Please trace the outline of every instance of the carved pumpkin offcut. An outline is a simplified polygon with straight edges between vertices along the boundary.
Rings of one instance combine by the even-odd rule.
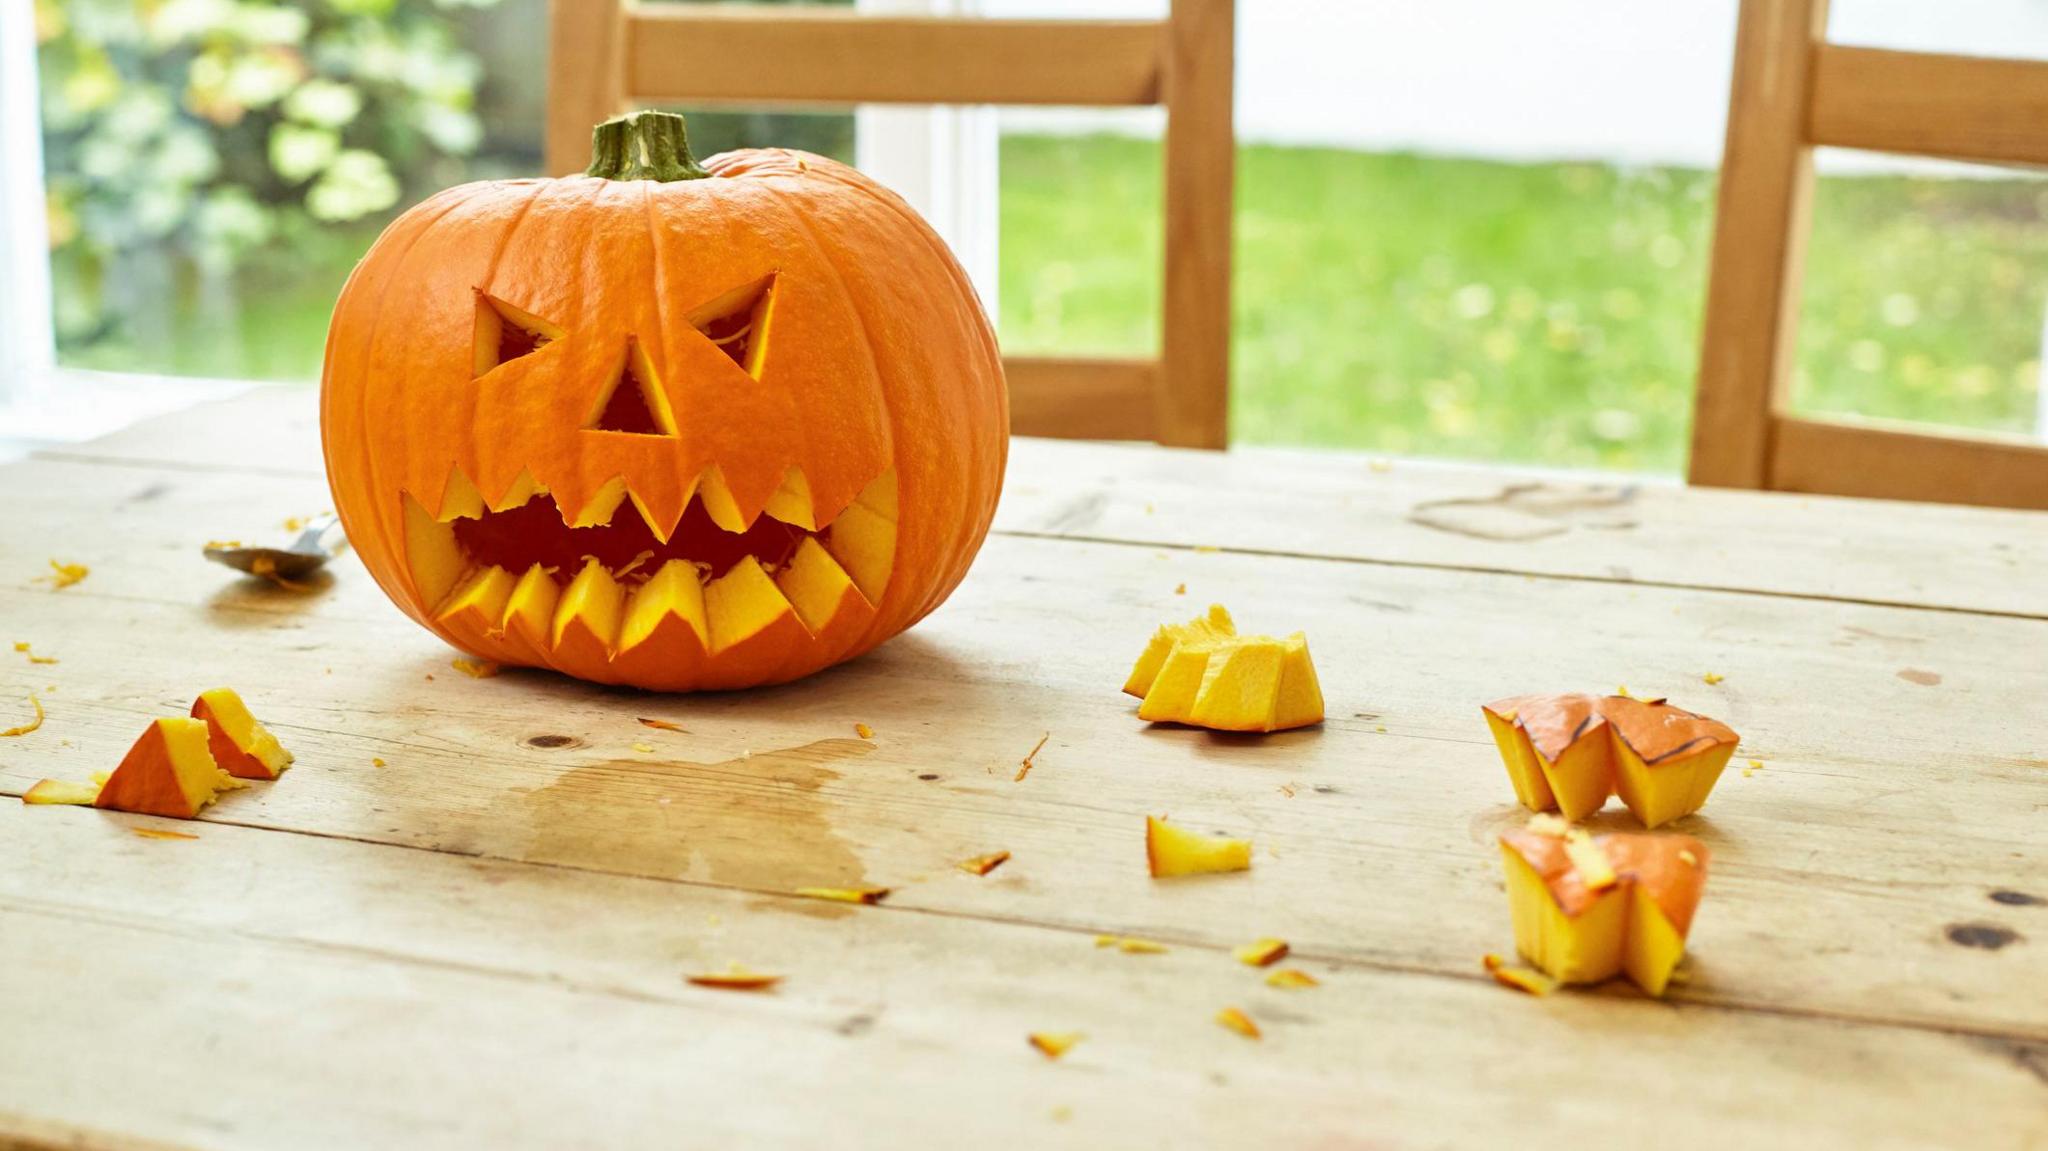
[[[457,647],[484,658],[658,690],[733,688],[791,680],[866,651],[932,611],[960,581],[985,535],[997,503],[1007,448],[1007,397],[992,330],[965,276],[938,236],[899,198],[847,166],[802,152],[748,149],[695,162],[677,116],[642,112],[598,127],[592,169],[580,177],[467,184],[436,195],[390,225],[348,280],[332,320],[322,388],[322,438],[337,509],[366,566],[396,604]]]

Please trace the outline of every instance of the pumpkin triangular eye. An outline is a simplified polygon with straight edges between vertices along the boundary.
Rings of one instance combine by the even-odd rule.
[[[687,321],[723,351],[744,371],[758,380],[765,355],[769,324],[772,314],[776,272],[728,292],[692,311]]]
[[[621,367],[597,402],[594,413],[586,425],[589,429],[647,435],[676,435],[674,422],[647,355],[637,339],[629,338]]]
[[[530,354],[563,335],[563,329],[515,306],[481,291],[476,291],[473,374],[480,377],[503,363]]]

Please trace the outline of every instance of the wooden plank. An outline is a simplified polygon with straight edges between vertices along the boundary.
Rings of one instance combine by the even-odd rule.
[[[1240,448],[1225,454],[1016,439],[997,532],[1317,556],[1419,567],[1449,567],[1613,582],[1682,586],[2048,617],[2048,585],[2027,575],[2048,568],[2048,535],[2034,513],[1690,489],[1636,477],[1357,457],[1343,454]],[[322,475],[314,397],[308,389],[279,387],[169,415],[44,459],[158,465],[187,472],[266,477]],[[144,515],[147,508],[121,503],[180,476],[112,480],[118,515]],[[60,490],[90,482],[94,472],[74,468],[31,474],[20,490]],[[274,531],[275,520],[251,507],[246,515],[209,524],[211,534]],[[277,518],[326,508],[325,496],[271,503]],[[39,536],[23,529],[21,547],[36,547]],[[114,546],[112,537],[81,542]]]
[[[1689,470],[1692,483],[1745,488],[1766,487],[1770,454],[1771,415],[1786,403],[1795,348],[1797,311],[1813,181],[1811,154],[1803,135],[1813,45],[1825,35],[1827,0],[1742,0],[1706,306]]]
[[[1155,440],[1158,420],[1154,397],[1159,375],[1159,364],[1149,360],[1012,356],[1003,361],[1009,389],[1012,434],[1090,440]]]
[[[2048,525],[2038,513],[1689,488],[1636,477],[1237,448],[1224,455],[1026,440],[1012,441],[1011,472],[996,525],[1002,533],[1337,558],[1404,566],[1457,568],[1639,585],[1672,586],[2048,617],[2048,585],[2028,573],[2048,569]]]
[[[2022,438],[1958,432],[1938,434],[1873,420],[1779,417],[1774,438],[1772,480],[1775,487],[1792,491],[1826,492],[1880,499],[1934,501],[1992,507],[2048,509],[2048,446]]]
[[[626,91],[636,102],[831,105],[862,103],[1039,104],[1105,106],[1157,104],[1160,96],[1161,24],[1157,21],[972,19],[858,14],[846,9],[728,5],[634,4],[627,9]]]
[[[1807,133],[1812,144],[1990,163],[2048,165],[2048,61],[1986,58],[1823,44],[1815,48]]]
[[[623,0],[550,0],[548,84],[544,146],[545,171],[558,177],[581,172],[590,162],[592,128],[625,108],[623,49]]]
[[[1173,0],[1167,43],[1164,204],[1165,250],[1162,379],[1157,394],[1159,440],[1172,446],[1220,448],[1227,444],[1230,382],[1231,283],[1235,153],[1233,118],[1234,68],[1234,0]]]
[[[0,1145],[276,1147],[553,1147],[700,1144],[877,1146],[936,1145],[1338,1145],[1366,1125],[1389,1144],[1504,1144],[1559,1137],[1590,1148],[1638,1146],[1638,1127],[1597,1120],[1620,1099],[1658,1118],[1662,1143],[1677,1147],[1839,1142],[1855,1146],[2024,1145],[2048,1129],[2026,1047],[1897,1028],[1645,1002],[1619,994],[1526,998],[1490,985],[1475,967],[1447,979],[1295,959],[1325,984],[1308,992],[1279,992],[1217,949],[1186,946],[1138,957],[1095,948],[1087,934],[806,902],[239,828],[0,805],[11,866],[0,870],[0,961],[23,1004],[0,1047]],[[747,997],[688,988],[679,975],[736,959],[789,975],[777,992]],[[974,891],[1028,885],[1059,861],[1021,857],[984,880],[951,871],[930,882]],[[1088,1037],[1056,1065],[1024,1046],[1027,1031],[1079,1029]],[[1251,1044],[1208,1022],[1222,1004],[1241,1004],[1266,1030]],[[136,826],[198,832],[196,842],[138,838]],[[173,1067],[203,1070],[226,1085],[198,1092]],[[1655,1066],[1654,1076],[1587,1075],[1595,1067]]]
[[[2048,979],[2048,950],[1973,947],[1976,926],[2034,936],[2033,911],[1991,897],[2039,891],[2041,716],[2023,703],[2048,693],[2048,622],[1402,568],[1017,538],[995,538],[954,600],[910,635],[847,667],[787,688],[729,696],[646,698],[519,672],[477,682],[450,671],[450,652],[388,607],[352,562],[312,597],[236,582],[184,555],[230,516],[278,517],[318,497],[315,483],[118,469],[128,503],[52,472],[49,461],[7,475],[55,499],[30,505],[0,548],[0,572],[35,573],[49,541],[100,505],[90,579],[64,591],[0,589],[0,615],[59,665],[0,661],[0,700],[53,685],[45,729],[7,746],[0,788],[14,794],[42,776],[77,778],[113,762],[150,716],[179,711],[201,687],[237,684],[302,757],[286,783],[230,798],[208,818],[593,871],[676,879],[765,894],[809,882],[902,884],[896,907],[1092,931],[1107,919],[1137,933],[1224,947],[1247,930],[1283,933],[1309,955],[1394,969],[1456,973],[1506,942],[1491,835],[1520,820],[1475,706],[1521,690],[1606,689],[1618,680],[1728,719],[1767,766],[1752,778],[1732,771],[1694,831],[1716,849],[1714,889],[1695,935],[1696,975],[1683,1000],[2048,1040],[2048,1003],[2020,991]],[[1333,718],[1321,730],[1247,742],[1137,724],[1115,686],[1154,623],[1191,614],[1216,599],[1254,630],[1309,629]],[[1261,862],[1249,877],[1160,889],[1135,864],[1142,813],[1159,811],[1257,839]],[[1049,863],[1028,885],[991,892],[913,882],[997,847]],[[1045,732],[1052,737],[1026,780],[1014,783],[1017,759]],[[681,721],[688,735],[653,732],[632,722],[646,713]],[[855,722],[873,726],[873,748],[851,738]]]

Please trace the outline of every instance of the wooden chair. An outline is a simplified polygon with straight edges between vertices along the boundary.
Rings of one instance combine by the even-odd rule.
[[[568,173],[585,167],[591,125],[637,104],[851,105],[856,103],[1165,106],[1165,274],[1161,356],[1148,360],[1005,357],[1015,432],[1075,438],[1142,439],[1183,446],[1224,447],[1227,437],[1234,142],[1232,123],[1234,0],[1172,0],[1169,17],[1154,21],[1024,20],[860,15],[841,8],[642,3],[638,0],[553,0],[546,155],[550,172]]]
[[[1827,0],[1742,0],[1695,412],[1690,478],[1696,484],[2048,509],[2048,447],[2019,437],[1934,433],[1876,421],[1811,418],[1789,412],[1803,256],[1813,184],[1812,149],[1822,145],[1997,163],[2048,164],[2048,62],[1989,59],[1843,46],[1825,39]]]

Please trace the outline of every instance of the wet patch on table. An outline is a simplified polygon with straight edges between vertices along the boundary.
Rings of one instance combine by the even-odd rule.
[[[1569,485],[1534,482],[1508,485],[1493,497],[1434,500],[1415,505],[1407,516],[1412,523],[1435,530],[1493,542],[1527,542],[1562,535],[1576,528],[1600,530],[1629,530],[1639,525],[1632,508],[1639,491],[1634,485]]]
[[[1937,673],[1920,669],[1906,668],[1896,672],[1896,677],[1911,683],[1924,686],[1930,686],[1939,685],[1942,681],[1942,676]]]
[[[802,886],[858,886],[867,879],[861,857],[833,829],[822,788],[841,776],[827,764],[870,754],[872,744],[842,737],[710,763],[632,759],[607,760],[572,769],[544,788],[514,793],[500,802],[498,825],[525,830],[525,842],[513,855],[526,861],[661,878],[689,878],[758,891],[789,891]],[[776,900],[777,909],[835,917],[853,910],[821,900]]]
[[[2048,905],[2048,899],[2020,891],[2004,889],[1990,891],[1988,898],[1992,901],[2007,906],[2039,906]]]

